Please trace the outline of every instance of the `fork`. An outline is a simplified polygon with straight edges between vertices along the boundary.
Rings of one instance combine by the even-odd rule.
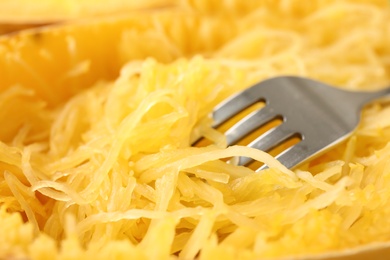
[[[266,152],[297,135],[301,141],[281,152],[276,158],[288,168],[293,168],[323,153],[348,138],[357,127],[360,119],[361,109],[371,101],[390,100],[390,87],[375,92],[361,91],[349,91],[334,87],[321,82],[306,78],[291,76],[282,76],[265,80],[239,93],[232,96],[216,106],[211,115],[214,121],[213,127],[217,127],[226,122],[237,114],[258,102],[264,102],[265,106],[249,114],[229,128],[225,133],[228,146],[233,145],[251,133],[273,120],[278,118],[282,119],[282,123],[264,133],[247,145]],[[237,165],[247,165],[253,160],[246,157],[237,157]],[[257,171],[267,168],[267,165],[262,165]]]

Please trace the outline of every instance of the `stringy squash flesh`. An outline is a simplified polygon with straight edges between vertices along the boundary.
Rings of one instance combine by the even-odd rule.
[[[384,87],[390,82],[390,14],[388,1],[286,1],[260,1],[256,6],[242,1],[183,1],[174,9],[159,10],[25,31],[13,36],[0,38],[0,193],[0,225],[3,231],[0,240],[0,258],[63,259],[166,259],[176,257],[183,259],[231,259],[276,258],[293,256],[341,259],[360,259],[390,254],[390,212],[390,105],[374,104],[364,110],[359,128],[348,141],[294,171],[285,168],[269,154],[243,146],[226,147],[223,135],[212,129],[208,114],[216,104],[228,96],[268,77],[284,74],[306,76],[353,90],[372,90]],[[243,155],[268,164],[271,169],[256,173],[252,169],[228,164],[223,159]],[[191,147],[192,141],[202,136],[210,138],[212,144],[205,147]]]

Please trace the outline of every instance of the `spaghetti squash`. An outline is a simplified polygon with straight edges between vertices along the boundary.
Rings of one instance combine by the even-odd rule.
[[[208,115],[214,106],[226,97],[259,81],[277,75],[295,75],[306,76],[352,90],[372,90],[385,87],[390,81],[390,7],[387,1],[371,1],[357,0],[307,2],[289,0],[285,1],[259,1],[256,6],[242,1],[182,1],[179,8],[159,10],[36,29],[0,39],[0,203],[0,258],[61,259],[195,259],[279,259],[283,258],[362,259],[390,254],[390,105],[378,103],[364,109],[361,123],[353,136],[327,153],[293,171],[284,167],[272,156],[262,151],[242,146],[227,147],[222,133],[212,128]],[[224,158],[244,156],[269,164],[270,168],[256,173],[253,169],[226,163]],[[191,147],[192,142],[200,137],[207,137],[212,144],[202,147]]]

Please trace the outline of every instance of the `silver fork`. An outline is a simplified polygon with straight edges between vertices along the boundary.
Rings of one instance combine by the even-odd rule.
[[[321,154],[350,136],[356,128],[360,119],[361,109],[367,104],[373,101],[386,98],[390,101],[390,87],[376,92],[346,91],[320,82],[305,78],[290,76],[282,76],[263,81],[225,100],[214,108],[212,115],[214,122],[213,127],[217,127],[226,122],[240,112],[258,102],[264,102],[265,106],[251,113],[235,124],[225,132],[228,145],[233,145],[246,136],[267,123],[277,118],[282,118],[282,123],[266,132],[247,145],[261,150],[268,151],[294,136],[300,136],[300,141],[275,157],[288,168],[293,168]],[[248,165],[252,160],[246,157],[239,157],[238,165]],[[257,170],[262,170],[268,166],[264,165]]]

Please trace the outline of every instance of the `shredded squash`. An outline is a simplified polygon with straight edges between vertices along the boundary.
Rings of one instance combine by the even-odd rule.
[[[293,0],[267,1],[181,1],[175,10],[163,10],[143,14],[145,19],[133,16],[64,25],[0,39],[0,67],[7,73],[0,82],[0,226],[3,232],[0,238],[0,258],[63,259],[272,259],[288,257],[344,259],[390,255],[390,107],[387,103],[371,105],[363,110],[361,123],[353,136],[327,153],[293,171],[286,168],[270,154],[240,145],[227,147],[223,134],[211,127],[212,121],[208,116],[213,107],[226,97],[259,81],[277,75],[295,75],[306,76],[352,90],[372,90],[384,87],[390,83],[390,4],[385,0],[304,1]],[[225,158],[245,156],[270,165],[270,169],[257,172],[250,168],[226,163]],[[202,147],[191,147],[192,142],[206,136],[212,144]]]

